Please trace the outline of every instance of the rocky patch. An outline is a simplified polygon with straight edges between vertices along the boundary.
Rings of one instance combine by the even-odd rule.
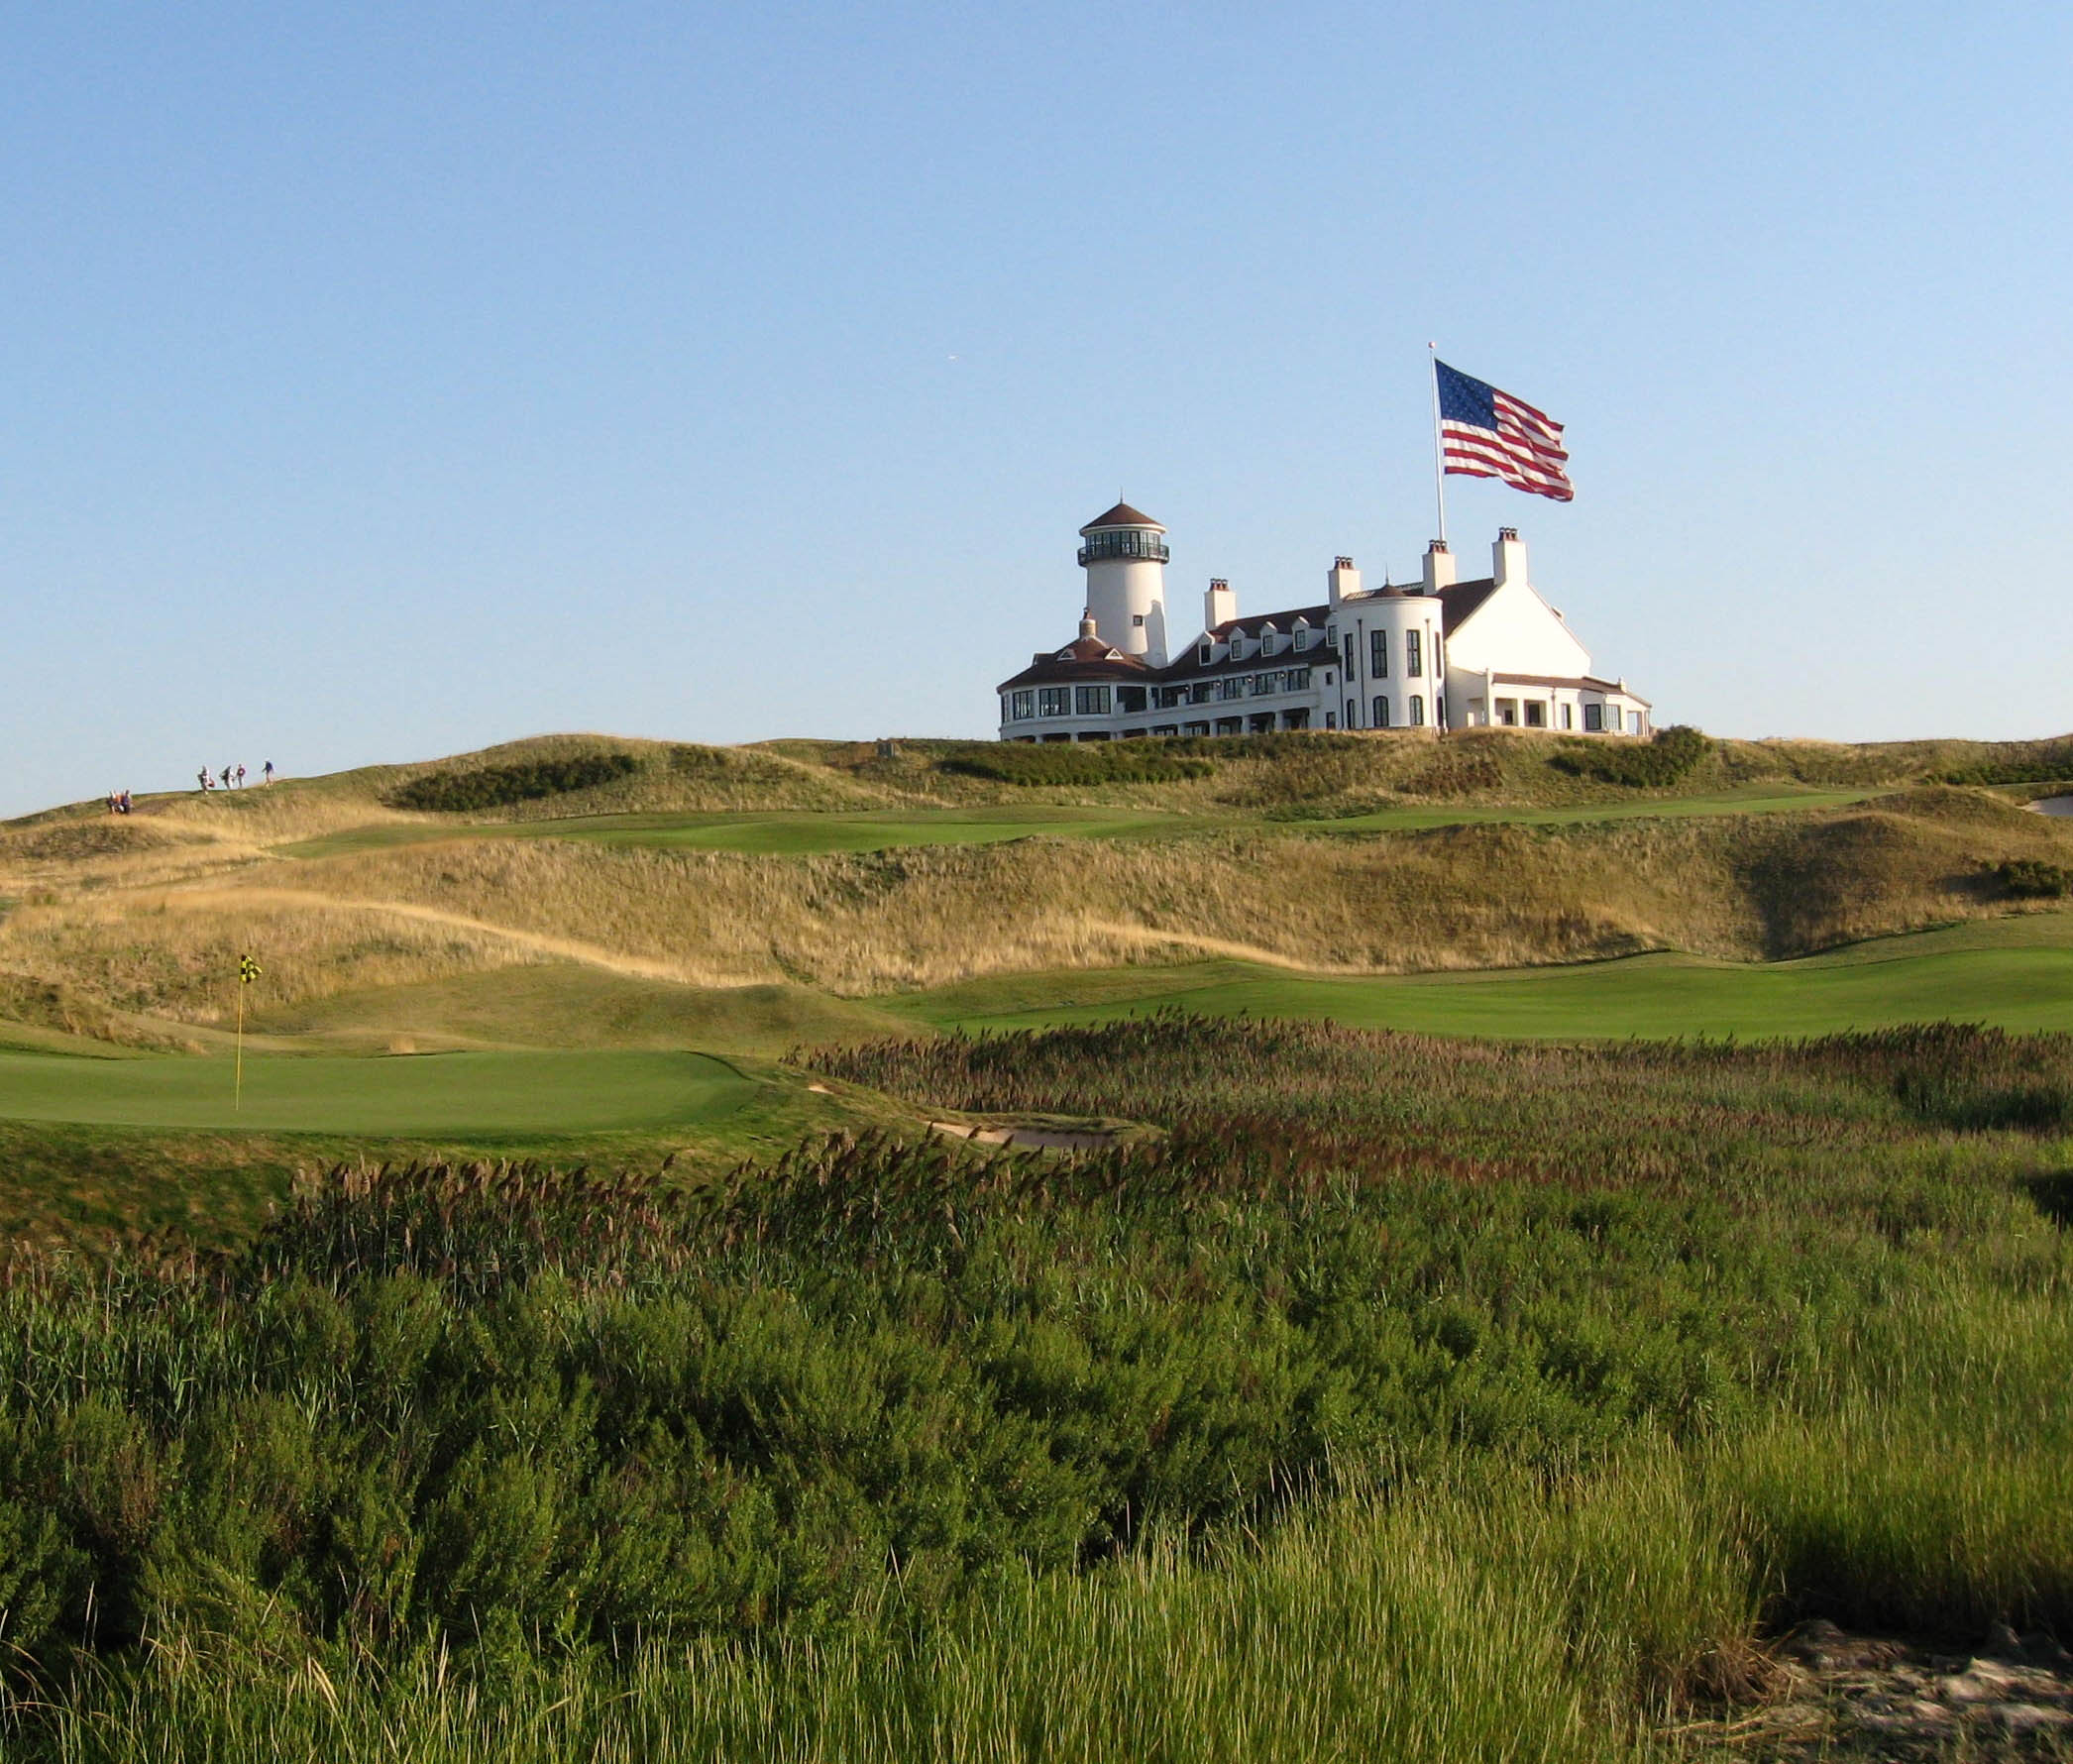
[[[2073,1655],[2049,1635],[2018,1635],[1999,1625],[1976,1652],[1956,1653],[1906,1638],[1850,1634],[1819,1618],[1800,1625],[1780,1643],[1780,1696],[1755,1711],[1676,1729],[1699,1757],[1908,1763],[1932,1760],[2001,1761],[2073,1761]]]

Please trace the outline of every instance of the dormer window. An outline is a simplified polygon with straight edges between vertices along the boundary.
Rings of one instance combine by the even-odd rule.
[[[1213,644],[1206,640],[1200,647],[1199,656],[1199,664],[1203,666],[1211,665],[1214,653]]]

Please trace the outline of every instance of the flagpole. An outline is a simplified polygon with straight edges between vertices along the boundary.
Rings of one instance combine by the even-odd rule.
[[[234,1086],[234,1110],[242,1110],[242,1063],[243,1020],[245,1013],[246,989],[261,976],[263,970],[249,952],[240,956],[237,978],[238,997],[236,1050]]]
[[[1436,343],[1428,341],[1429,353],[1436,476],[1436,499],[1438,526],[1437,538],[1444,547],[1447,539],[1444,492],[1444,444],[1442,438],[1440,404],[1438,391]]]

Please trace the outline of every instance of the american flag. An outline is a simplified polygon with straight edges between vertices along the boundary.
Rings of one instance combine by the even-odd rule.
[[[1565,470],[1569,456],[1562,444],[1562,426],[1537,409],[1503,391],[1435,360],[1445,473],[1495,478],[1521,490],[1562,501],[1574,499],[1574,488]]]

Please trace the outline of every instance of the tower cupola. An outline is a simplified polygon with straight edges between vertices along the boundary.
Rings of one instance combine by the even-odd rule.
[[[1164,666],[1168,657],[1162,574],[1169,557],[1162,524],[1122,501],[1082,528],[1078,562],[1086,573],[1085,605],[1101,639],[1127,655],[1143,656],[1149,666]]]

